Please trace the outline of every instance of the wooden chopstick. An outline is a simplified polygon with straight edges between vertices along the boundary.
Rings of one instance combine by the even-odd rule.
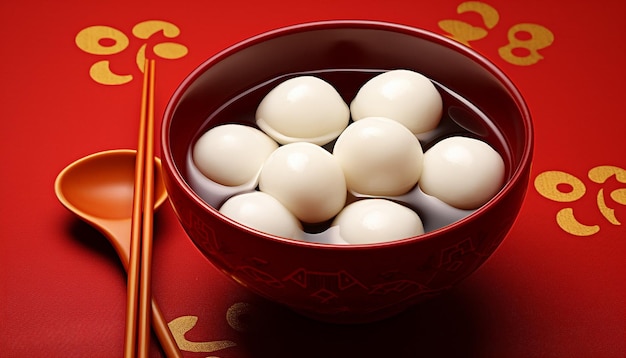
[[[128,358],[139,357],[148,357],[150,345],[150,313],[152,313],[154,328],[159,339],[162,347],[168,357],[183,357],[168,326],[151,294],[151,277],[154,195],[154,109],[155,65],[154,60],[146,60],[144,70],[141,105],[141,113],[137,153],[136,161],[131,232],[131,249],[128,276],[126,326],[124,350],[124,356]]]
[[[141,259],[142,223],[142,214],[144,197],[145,171],[146,156],[145,155],[147,134],[146,134],[149,90],[150,62],[146,60],[144,71],[144,75],[142,91],[139,133],[137,151],[135,165],[135,174],[131,231],[131,243],[127,287],[126,328],[125,334],[124,357],[129,358],[136,357],[137,340],[139,292],[139,274]]]
[[[140,281],[138,332],[138,357],[147,358],[149,354],[150,339],[151,285],[151,275],[153,224],[154,190],[154,79],[155,72],[154,60],[149,60],[146,67],[148,82],[147,111],[145,159],[144,167],[143,220],[141,248]]]

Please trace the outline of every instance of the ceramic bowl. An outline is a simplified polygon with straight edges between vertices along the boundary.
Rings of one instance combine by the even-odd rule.
[[[493,254],[513,224],[522,204],[527,189],[533,146],[532,122],[529,111],[521,94],[508,77],[492,63],[476,52],[447,38],[421,29],[395,24],[371,21],[323,21],[290,26],[267,32],[240,42],[210,57],[186,77],[174,93],[165,111],[162,130],[162,155],[165,184],[176,215],[190,239],[214,266],[247,289],[311,318],[334,323],[354,323],[375,321],[397,314],[417,303],[446,291],[471,274]],[[235,99],[243,106],[255,106],[263,95],[251,90],[274,79],[301,73],[321,73],[347,69],[356,73],[401,68],[419,72],[463,97],[487,116],[498,135],[485,134],[484,139],[502,154],[506,168],[506,182],[498,194],[470,215],[451,224],[419,236],[386,243],[362,245],[335,245],[298,241],[274,236],[254,230],[227,218],[201,198],[190,184],[188,157],[190,147],[202,132],[225,121],[214,119],[213,114]],[[349,84],[339,84],[339,91],[348,103],[359,88]],[[254,113],[233,111],[230,122],[249,122]],[[463,124],[478,133],[484,129],[484,124],[471,122]],[[451,112],[460,108],[447,108]]]

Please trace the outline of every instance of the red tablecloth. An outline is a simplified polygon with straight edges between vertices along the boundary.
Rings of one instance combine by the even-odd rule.
[[[424,356],[563,357],[625,357],[626,195],[626,119],[624,110],[626,3],[615,1],[576,2],[522,1],[354,1],[198,1],[71,1],[4,1],[0,6],[1,61],[0,134],[1,155],[0,236],[0,357],[118,357],[122,355],[126,292],[125,274],[112,248],[102,235],[73,216],[57,202],[53,189],[54,178],[69,162],[101,150],[136,147],[141,77],[137,62],[144,51],[157,59],[157,114],[161,114],[177,83],[205,58],[234,43],[263,31],[301,22],[328,19],[373,19],[416,26],[458,38],[491,59],[511,77],[525,96],[535,119],[536,147],[531,186],[518,221],[498,251],[478,272],[448,293],[387,321],[361,326],[336,326],[310,321],[251,294],[226,278],[205,260],[188,240],[168,204],[157,214],[154,253],[153,290],[174,332],[188,343],[180,345],[186,357],[409,357]],[[163,356],[153,339],[153,356]]]

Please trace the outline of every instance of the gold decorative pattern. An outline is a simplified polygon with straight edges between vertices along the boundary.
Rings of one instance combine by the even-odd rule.
[[[229,307],[226,313],[226,319],[229,325],[235,330],[239,332],[244,332],[248,330],[245,318],[253,312],[253,306],[250,304],[241,302],[237,302]]]
[[[104,56],[119,54],[129,47],[130,39],[125,33],[113,27],[101,25],[87,27],[78,32],[75,38],[76,45],[85,52],[93,55]],[[133,27],[132,32],[135,39],[146,41],[158,33],[162,33],[166,38],[177,38],[180,34],[180,29],[174,24],[159,20],[149,20],[138,23]],[[95,62],[89,69],[89,75],[95,82],[105,85],[121,85],[131,82],[134,77],[132,74],[119,74],[112,71],[109,58]],[[156,56],[164,59],[173,60],[181,58],[187,55],[188,51],[187,47],[179,43],[166,41],[154,45],[151,50]],[[135,57],[137,68],[142,72],[148,44],[143,44],[139,48]]]
[[[229,340],[210,341],[202,342],[193,342],[186,339],[185,334],[189,331],[194,328],[198,320],[198,316],[181,316],[168,323],[168,326],[172,333],[176,342],[180,349],[184,351],[209,353],[225,349],[236,345],[237,344]]]
[[[537,192],[544,197],[553,201],[564,203],[573,203],[583,198],[587,191],[587,187],[583,181],[574,175],[561,171],[545,171],[535,177],[534,185]],[[626,205],[626,188],[610,188],[608,194],[605,188],[600,188],[596,195],[596,204],[603,217],[612,225],[622,225],[616,214],[615,204]],[[573,207],[567,207],[558,211],[556,215],[557,225],[567,233],[578,236],[590,236],[599,232],[602,228],[597,224],[585,224],[576,217]],[[609,181],[613,179],[613,187],[617,184],[626,184],[626,170],[617,166],[604,165],[591,168],[587,174],[589,179],[596,184],[608,186]]]
[[[535,64],[544,58],[538,51],[549,47],[554,41],[554,35],[549,29],[541,25],[532,23],[520,23],[510,27],[507,33],[508,43],[498,48],[498,53],[501,58],[509,63],[520,66],[527,66]],[[483,22],[477,26],[458,19],[445,19],[438,22],[439,28],[443,30],[447,36],[471,48],[470,42],[486,38],[490,32],[495,29],[500,19],[499,12],[493,7],[485,2],[475,1],[461,2],[457,7],[457,14],[462,15],[468,13],[478,14]]]
[[[438,24],[440,28],[450,34],[450,37],[462,43],[467,46],[470,46],[469,42],[479,40],[487,36],[488,34],[488,29],[493,29],[499,21],[499,13],[491,6],[485,3],[476,1],[466,1],[457,6],[457,13],[460,14],[471,12],[478,14],[482,18],[483,24],[487,29],[479,26],[474,26],[468,23],[458,20],[441,20]]]

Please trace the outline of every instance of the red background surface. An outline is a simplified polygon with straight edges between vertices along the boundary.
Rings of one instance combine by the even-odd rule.
[[[223,276],[202,257],[186,237],[168,205],[158,212],[154,253],[153,290],[168,321],[195,315],[198,323],[184,336],[192,343],[183,351],[187,357],[399,357],[434,356],[561,357],[625,357],[626,206],[611,202],[621,226],[610,223],[599,211],[595,196],[602,186],[587,179],[588,170],[604,164],[626,169],[626,120],[623,108],[625,69],[626,4],[622,1],[567,2],[487,0],[500,16],[485,38],[470,42],[472,47],[494,61],[517,84],[527,100],[535,120],[536,147],[532,178],[546,171],[564,171],[580,179],[588,190],[582,198],[570,203],[554,201],[539,194],[532,184],[517,223],[498,251],[478,272],[448,293],[387,321],[362,326],[335,326],[310,321],[248,293]],[[444,34],[437,22],[451,18],[486,28],[477,13],[456,13],[461,0],[425,1],[322,1],[295,3],[272,0],[262,2],[152,1],[70,2],[35,1],[3,2],[0,6],[0,89],[1,148],[0,241],[0,355],[7,357],[119,357],[122,353],[126,293],[125,276],[112,248],[98,232],[77,219],[57,202],[53,189],[54,178],[63,167],[82,156],[107,149],[135,148],[141,81],[134,59],[140,46],[147,43],[148,49],[165,39],[160,33],[146,40],[134,38],[130,29],[139,22],[156,19],[176,24],[182,33],[171,41],[185,45],[190,53],[177,60],[157,60],[157,113],[161,114],[176,85],[200,62],[225,47],[260,32],[295,23],[327,19],[374,19],[416,26]],[[497,49],[507,44],[509,28],[520,23],[539,24],[554,33],[554,43],[538,51],[544,58],[530,66],[514,65],[500,56]],[[123,52],[104,56],[86,53],[73,42],[78,31],[93,25],[107,25],[122,31],[131,41]],[[134,75],[132,82],[115,86],[97,84],[89,75],[90,65],[107,58],[115,72]],[[570,206],[581,223],[599,225],[600,231],[587,237],[568,234],[555,221],[556,212]],[[226,348],[201,343],[226,340],[235,343]],[[613,182],[611,188],[625,188],[625,183]],[[154,341],[153,356],[162,355]]]

